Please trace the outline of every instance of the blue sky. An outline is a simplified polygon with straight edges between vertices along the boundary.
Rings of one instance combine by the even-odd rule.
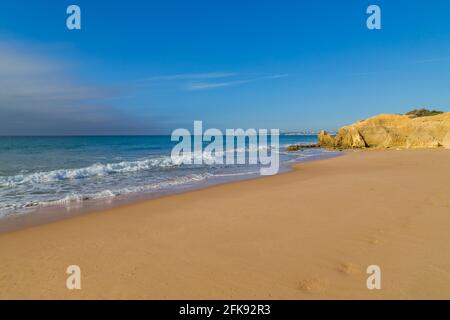
[[[288,1],[202,1],[144,1],[140,0],[116,1],[71,1],[3,0],[0,6],[0,134],[150,134],[169,133],[177,127],[192,127],[193,120],[203,120],[205,127],[232,128],[278,128],[284,131],[311,129],[333,129],[379,113],[401,113],[417,107],[427,107],[450,111],[450,2],[446,0],[414,1],[397,0],[393,1],[332,0]],[[66,27],[66,7],[71,4],[80,5],[82,13],[82,31],[69,31]],[[366,28],[366,8],[372,3],[382,8],[382,30],[372,32]]]

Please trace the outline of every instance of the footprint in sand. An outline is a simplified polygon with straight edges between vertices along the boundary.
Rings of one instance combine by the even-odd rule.
[[[360,274],[361,273],[361,269],[359,267],[352,263],[344,262],[345,263],[340,263],[337,268],[337,271],[343,274],[348,275]]]
[[[325,291],[328,287],[327,283],[325,280],[318,278],[312,278],[308,279],[305,279],[300,281],[298,287],[299,290],[306,293],[319,293]]]

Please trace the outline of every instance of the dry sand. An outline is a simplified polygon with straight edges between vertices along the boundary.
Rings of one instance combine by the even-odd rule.
[[[74,299],[78,298],[223,299],[381,299],[450,298],[450,150],[418,150],[414,151],[381,151],[351,152],[342,157],[295,165],[295,171],[277,176],[227,184],[210,188],[138,203],[0,235],[0,298],[43,298]],[[82,290],[68,291],[65,286],[67,265],[80,265],[82,274]],[[369,291],[366,286],[366,267],[375,264],[382,268],[382,290]]]

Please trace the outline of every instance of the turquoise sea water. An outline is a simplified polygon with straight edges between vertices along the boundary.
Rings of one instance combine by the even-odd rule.
[[[133,195],[151,195],[200,187],[204,184],[211,184],[238,179],[259,176],[259,165],[178,165],[173,163],[170,156],[172,148],[177,143],[171,141],[169,136],[107,136],[87,137],[0,137],[0,217],[29,212],[37,208],[59,205],[68,206],[94,200],[102,200]],[[289,145],[315,143],[317,138],[314,134],[301,136],[280,136],[280,158],[281,170],[285,170],[290,163],[331,156],[335,154],[321,149],[307,149],[303,151],[289,153],[284,150]]]

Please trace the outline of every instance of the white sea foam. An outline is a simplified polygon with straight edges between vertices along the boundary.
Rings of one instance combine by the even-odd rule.
[[[87,167],[81,168],[61,169],[49,171],[37,172],[29,174],[21,174],[13,176],[0,176],[0,187],[12,188],[18,185],[27,184],[34,184],[49,183],[67,180],[80,179],[104,176],[112,174],[125,173],[129,173],[159,168],[166,168],[178,166],[182,164],[185,158],[192,160],[201,158],[204,160],[212,160],[216,157],[223,157],[226,152],[219,152],[214,155],[207,152],[191,152],[173,162],[170,156],[149,159],[145,159],[133,161],[126,161],[114,163],[97,163]],[[247,150],[235,149],[234,152],[254,151],[254,147],[250,146]],[[267,146],[259,146],[258,149],[267,149]]]
[[[81,203],[90,200],[98,200],[117,197],[118,196],[163,189],[185,184],[202,181],[213,176],[212,174],[206,173],[202,174],[192,174],[175,178],[160,182],[146,185],[114,189],[103,190],[99,192],[82,194],[72,193],[64,197],[65,198],[36,202],[29,202],[21,204],[9,205],[0,205],[0,214],[2,210],[6,211],[12,209],[23,209],[35,207],[40,207],[64,205],[70,205],[76,203]]]
[[[84,168],[62,169],[44,172],[38,172],[30,174],[23,174],[12,176],[4,176],[0,177],[0,186],[7,187],[12,187],[23,184],[34,184],[54,182],[65,180],[77,179],[81,179],[90,177],[101,176],[118,173],[128,173],[151,169],[154,168],[161,168],[175,166],[169,157],[162,157],[160,158],[149,159],[134,161],[127,161],[115,163],[110,163],[104,164],[98,163]]]

